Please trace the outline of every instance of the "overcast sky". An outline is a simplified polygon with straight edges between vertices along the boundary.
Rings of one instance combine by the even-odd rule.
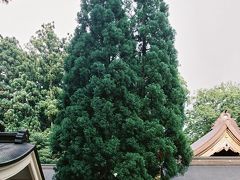
[[[11,0],[9,4],[5,5],[5,4],[0,3],[0,34],[7,36],[15,36],[22,44],[28,42],[30,36],[34,35],[35,32],[40,29],[43,23],[48,23],[54,21],[55,23],[56,31],[59,36],[64,37],[69,33],[73,33],[75,28],[77,24],[76,20],[77,14],[80,8],[80,0]]]
[[[231,81],[240,83],[240,23],[239,19],[240,15],[240,0],[167,0],[170,8],[170,21],[177,33],[176,40],[176,47],[178,51],[178,56],[180,64],[180,72],[186,81],[191,92],[200,88],[209,88],[214,86],[223,82]],[[57,33],[60,37],[64,37],[68,33],[73,33],[76,24],[76,15],[79,10],[79,0],[13,0],[7,5],[0,4],[0,33],[4,36],[15,36],[22,44],[27,42],[36,30],[40,29],[41,24],[54,21]]]
[[[201,88],[209,88],[214,86],[223,82],[231,81],[239,83],[240,79],[240,23],[239,19],[240,15],[240,0],[168,0],[170,8],[170,22],[177,32],[176,41],[176,47],[178,51],[178,57],[181,65],[180,68],[180,72],[187,82],[189,87],[192,91]]]

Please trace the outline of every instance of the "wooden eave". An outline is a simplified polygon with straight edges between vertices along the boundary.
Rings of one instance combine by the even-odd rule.
[[[240,157],[228,156],[219,156],[221,157],[214,156],[216,157],[212,156],[214,157],[193,157],[192,161],[191,162],[190,166],[240,166]]]

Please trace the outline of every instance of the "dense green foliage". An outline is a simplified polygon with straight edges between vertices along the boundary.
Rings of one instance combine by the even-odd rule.
[[[240,112],[240,85],[231,83],[225,83],[210,89],[201,89],[197,91],[196,95],[192,97],[190,102],[191,106],[187,111],[186,132],[190,138],[191,142],[194,142],[205,134],[210,131],[211,127],[216,119],[217,119],[224,110],[228,110],[232,117],[237,119],[238,123],[240,123],[240,118],[239,120]]]
[[[1,119],[4,123],[5,126],[11,129],[15,127],[16,129],[23,120],[24,119],[18,120],[22,113],[13,115],[13,108],[17,110],[19,109],[23,110],[22,112],[26,114],[29,113],[30,115],[29,105],[25,104],[20,100],[27,101],[24,97],[21,97],[22,94],[19,90],[19,86],[21,86],[21,82],[19,80],[22,76],[25,81],[26,74],[24,74],[26,65],[28,61],[27,54],[23,51],[19,45],[17,40],[14,38],[6,38],[0,37],[0,73],[1,71],[0,78],[0,87],[1,91],[0,98],[1,102],[0,111],[0,115]],[[24,81],[24,85],[29,86],[25,83]]]
[[[168,8],[163,1],[150,0],[146,1],[138,0],[134,3],[130,1],[114,0],[82,0],[81,11],[78,15],[79,24],[68,50],[69,55],[65,61],[64,96],[63,107],[56,121],[52,141],[52,148],[55,154],[60,158],[57,164],[56,179],[110,179],[153,179],[160,173],[162,179],[168,179],[180,172],[188,165],[191,158],[191,150],[182,131],[184,120],[184,103],[186,99],[185,91],[178,78],[176,51],[174,47],[174,32],[171,28],[168,21]]]
[[[42,163],[48,163],[52,162],[51,152],[49,146],[49,138],[51,125],[58,112],[59,106],[59,97],[62,91],[63,64],[63,60],[66,55],[65,48],[65,40],[60,40],[54,32],[54,24],[47,24],[42,26],[42,29],[37,32],[36,37],[34,35],[27,46],[27,50],[22,49],[16,39],[12,38],[5,38],[1,37],[0,42],[0,86],[0,98],[0,117],[5,126],[7,131],[16,131],[22,129],[28,129],[31,134],[31,141],[37,145]]]

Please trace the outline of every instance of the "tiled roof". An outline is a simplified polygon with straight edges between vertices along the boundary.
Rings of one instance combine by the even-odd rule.
[[[27,143],[20,144],[8,143],[0,143],[0,166],[3,166],[8,165],[15,162],[20,160],[25,157],[29,154],[34,150],[34,145]]]

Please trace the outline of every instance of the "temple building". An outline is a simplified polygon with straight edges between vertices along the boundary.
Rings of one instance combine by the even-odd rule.
[[[174,180],[217,180],[239,180],[240,178],[240,130],[236,122],[229,113],[223,112],[213,125],[211,131],[195,142],[191,146],[194,156],[190,165],[187,172],[182,176],[175,177]]]
[[[43,173],[40,163],[35,145],[28,143],[29,139],[29,136],[28,131],[20,131],[18,132],[0,132],[0,180],[7,180],[5,179],[12,180],[43,180],[45,179]]]

